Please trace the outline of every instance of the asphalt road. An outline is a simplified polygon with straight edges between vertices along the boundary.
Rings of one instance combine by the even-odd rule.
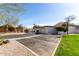
[[[60,36],[58,35],[41,35],[37,37],[28,38],[19,40],[16,40],[21,43],[32,50],[33,51],[40,56],[50,56],[54,50],[59,40]]]
[[[59,40],[60,36],[61,35],[41,35],[37,37],[32,37],[18,40],[17,41],[21,43],[33,51],[40,56],[50,56],[51,54],[54,50]],[[14,39],[12,38],[18,38],[25,37],[34,36],[36,34],[31,33],[27,33],[25,34],[17,35],[13,35],[1,36],[2,38],[7,39],[12,39],[10,38]]]
[[[4,39],[11,39],[15,38],[26,37],[36,35],[32,33],[27,33],[25,34],[16,35],[12,35],[0,36]]]

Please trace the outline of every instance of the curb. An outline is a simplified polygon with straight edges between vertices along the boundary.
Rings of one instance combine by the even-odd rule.
[[[63,35],[62,35],[58,42],[58,43],[54,49],[54,50],[51,55],[52,56],[54,56],[57,49],[61,41]]]
[[[40,56],[38,55],[30,49],[24,45],[15,40],[16,42],[17,43],[24,47],[25,48],[35,56]]]

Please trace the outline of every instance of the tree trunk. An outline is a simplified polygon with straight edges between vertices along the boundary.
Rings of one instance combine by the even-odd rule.
[[[6,32],[8,32],[8,26],[7,24]]]
[[[69,27],[69,19],[67,22],[67,33],[68,35]]]

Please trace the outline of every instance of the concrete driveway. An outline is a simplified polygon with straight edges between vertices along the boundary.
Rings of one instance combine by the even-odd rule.
[[[21,43],[30,49],[38,55],[41,56],[50,56],[54,50],[56,46],[57,45],[60,38],[60,35],[41,35],[37,37],[28,38],[19,40],[16,40]]]

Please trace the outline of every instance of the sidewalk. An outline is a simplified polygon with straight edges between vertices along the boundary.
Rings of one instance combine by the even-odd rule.
[[[34,56],[34,54],[30,51],[20,44],[19,44],[14,40],[10,40],[10,42],[6,44],[1,45],[0,48],[0,56]]]

